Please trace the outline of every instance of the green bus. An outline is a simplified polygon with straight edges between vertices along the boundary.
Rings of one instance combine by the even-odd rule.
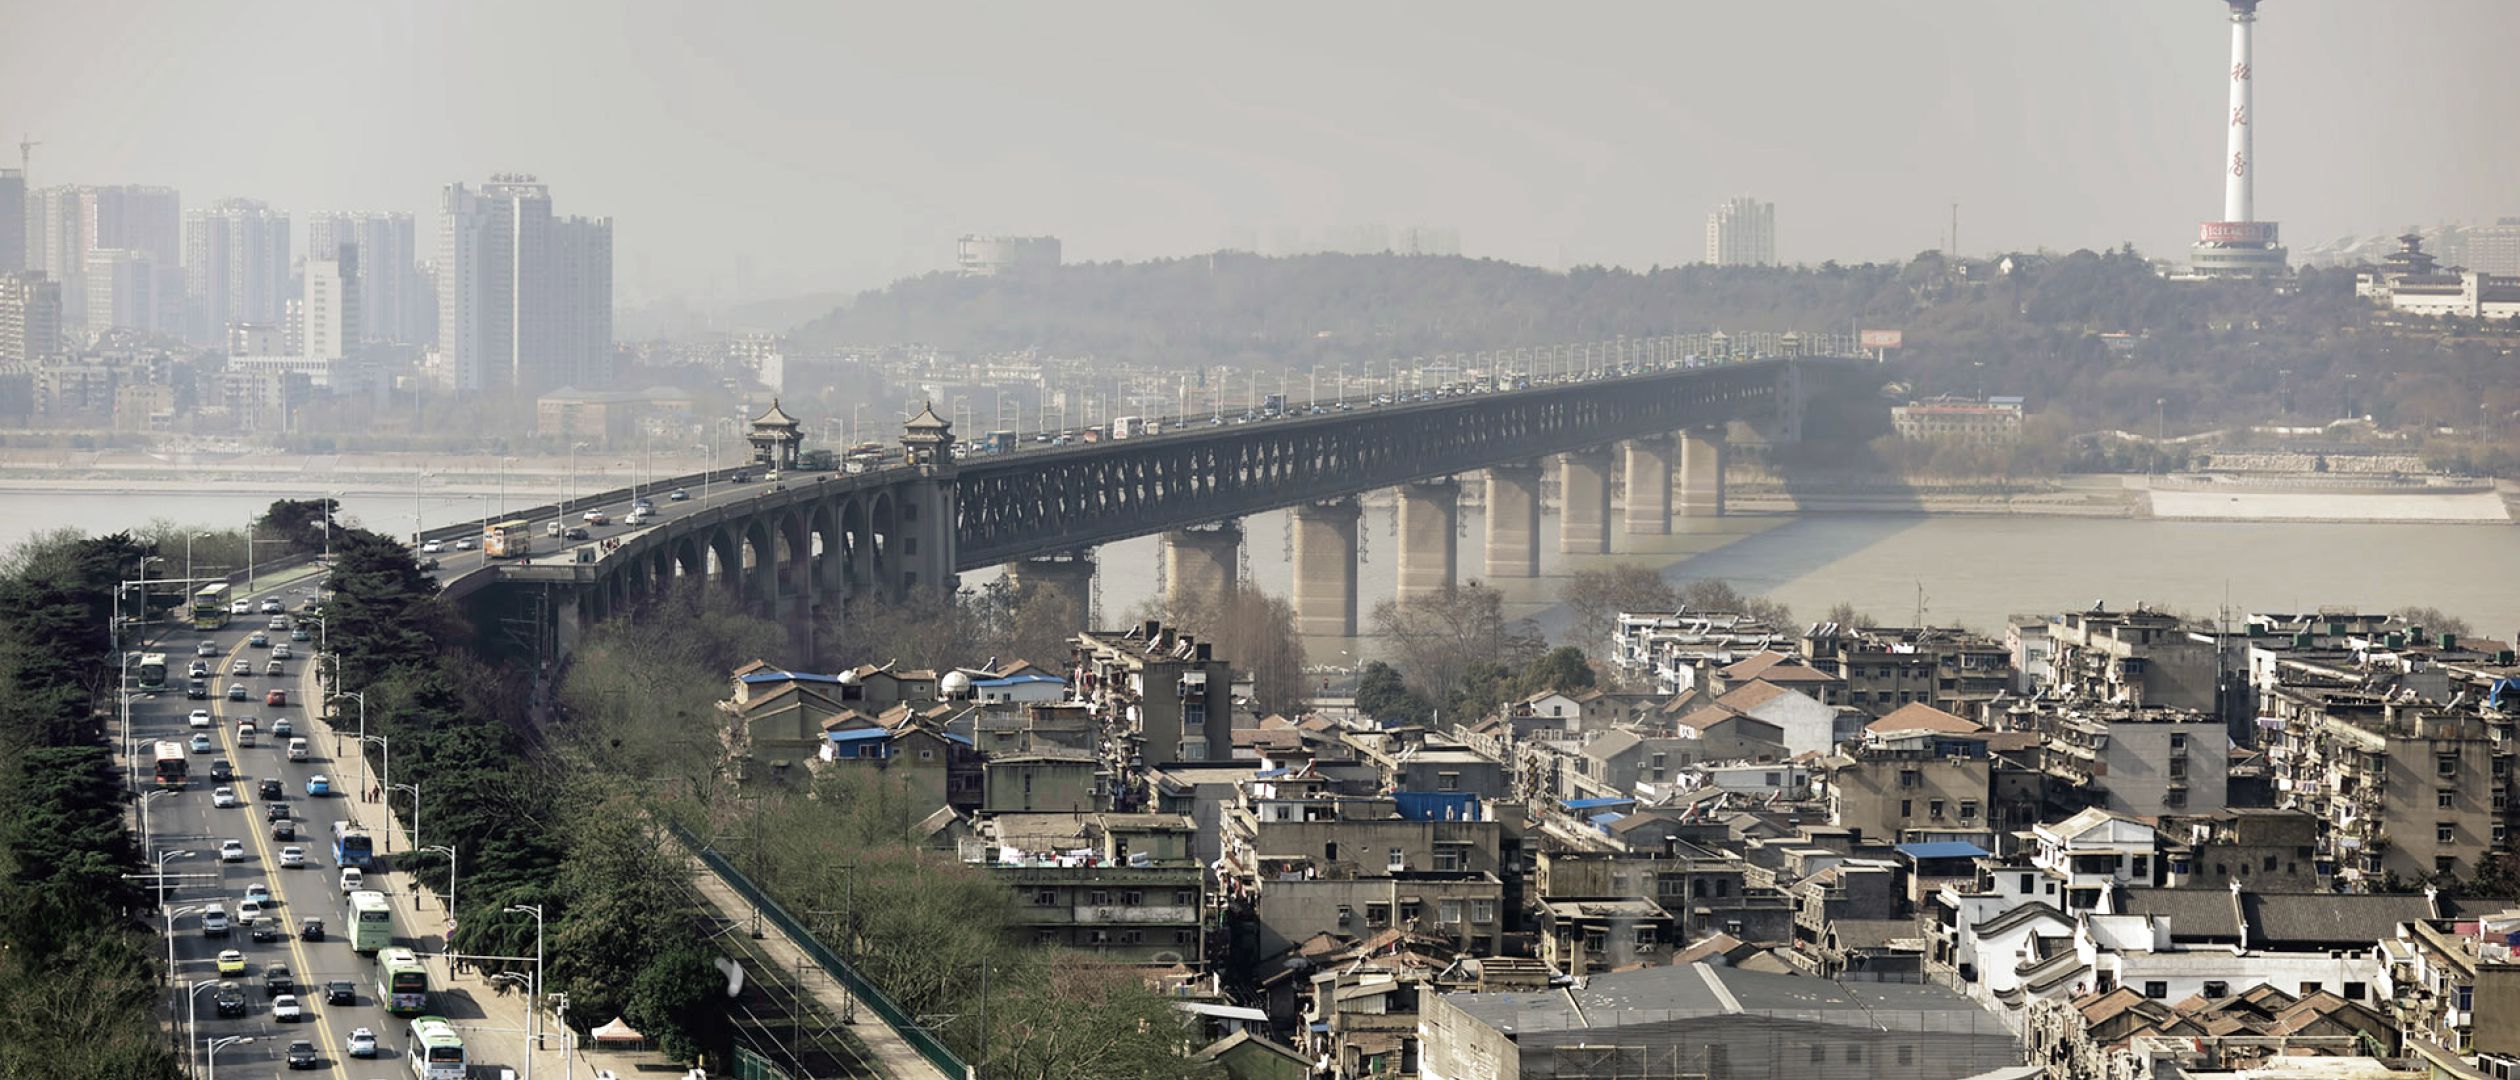
[[[216,583],[205,586],[193,595],[191,615],[195,628],[206,631],[220,629],[228,625],[232,617],[230,594],[230,585],[226,583]]]
[[[374,954],[390,945],[392,936],[392,916],[383,892],[360,889],[349,894],[345,933],[354,951],[365,954]]]
[[[449,1021],[441,1017],[426,1016],[415,1019],[407,1030],[405,1041],[408,1051],[408,1060],[416,1080],[467,1080],[466,1048],[460,1035]]]
[[[167,684],[167,656],[162,653],[146,653],[141,655],[136,666],[138,687],[143,690],[164,690]]]
[[[397,1015],[415,1015],[425,1010],[429,991],[427,970],[415,953],[408,948],[394,947],[381,950],[378,966],[378,998],[388,1012]]]

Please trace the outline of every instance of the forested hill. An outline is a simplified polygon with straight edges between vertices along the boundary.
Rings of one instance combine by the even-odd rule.
[[[1081,264],[999,278],[919,277],[866,293],[796,332],[802,344],[880,346],[915,342],[969,352],[1028,348],[1170,366],[1327,364],[1716,328],[1735,331],[1872,327],[1905,329],[1907,346],[1890,372],[1917,393],[2013,393],[2094,426],[2149,427],[2159,419],[2176,431],[2279,416],[2287,389],[2295,417],[2328,419],[2347,403],[2390,424],[2473,423],[2483,402],[2495,416],[2520,407],[2520,382],[2501,343],[2427,330],[2377,332],[2375,314],[2352,294],[2350,273],[2305,271],[2285,290],[2250,283],[2169,283],[2129,250],[2016,259],[2011,272],[1984,260],[1953,264],[1930,252],[1908,263],[1761,269],[1690,266],[1641,272],[1586,267],[1563,273],[1489,260],[1447,257],[1317,255],[1281,259],[1234,253],[1131,264]]]

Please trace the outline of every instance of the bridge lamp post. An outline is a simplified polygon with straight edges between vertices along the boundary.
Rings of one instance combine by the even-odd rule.
[[[215,1056],[218,1050],[230,1045],[249,1044],[257,1040],[255,1036],[229,1036],[206,1040],[206,1052],[207,1068],[204,1080],[215,1080]]]

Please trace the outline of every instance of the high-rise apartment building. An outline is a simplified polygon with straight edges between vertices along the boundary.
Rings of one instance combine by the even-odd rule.
[[[330,258],[311,259],[305,264],[303,298],[300,306],[302,355],[311,360],[339,360],[353,355],[365,340],[362,331],[363,296],[361,291],[360,250],[356,244],[346,243],[338,245]]]
[[[278,324],[292,289],[289,217],[254,199],[226,199],[184,214],[184,264],[187,313],[185,330],[188,342],[212,347],[224,340],[229,324]]]
[[[333,258],[345,244],[355,247],[361,306],[360,329],[365,342],[391,344],[424,344],[435,340],[437,330],[430,287],[419,272],[413,215],[403,212],[320,213],[306,218],[309,260]]]
[[[61,286],[65,332],[84,334],[116,324],[95,322],[88,313],[89,302],[100,293],[86,283],[91,254],[100,249],[128,251],[145,258],[153,275],[148,282],[152,311],[144,321],[133,308],[135,298],[106,293],[130,323],[145,321],[152,330],[179,325],[183,315],[182,222],[179,193],[170,188],[135,186],[60,186],[38,190],[26,199],[28,268],[41,271]],[[132,259],[110,258],[105,262],[125,274],[119,283],[136,286],[139,279],[128,277]]]
[[[497,175],[477,190],[460,183],[447,185],[442,194],[439,254],[439,355],[450,380],[459,390],[507,390],[529,395],[566,385],[588,388],[608,385],[611,377],[612,279],[611,220],[553,216],[547,187],[528,175]]]
[[[26,226],[27,196],[23,171],[16,169],[0,169],[0,274],[13,273],[27,268]]]
[[[0,272],[0,366],[28,365],[56,357],[62,347],[60,286],[38,271]]]
[[[1746,196],[1726,200],[1708,215],[1705,262],[1717,266],[1766,266],[1776,264],[1774,221],[1774,204]]]
[[[161,289],[169,278],[153,254],[139,249],[98,247],[88,250],[82,273],[84,335],[119,329],[154,334],[173,329],[165,320],[167,309]]]

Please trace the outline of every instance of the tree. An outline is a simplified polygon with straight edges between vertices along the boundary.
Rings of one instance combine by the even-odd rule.
[[[1793,625],[1793,617],[1788,606],[1763,597],[1743,594],[1726,580],[1719,578],[1706,578],[1692,581],[1680,589],[1680,600],[1687,609],[1700,612],[1735,612],[1747,615],[1772,627],[1785,628]]]
[[[1620,613],[1670,612],[1679,606],[1679,593],[1653,568],[1630,564],[1620,564],[1606,567],[1578,569],[1571,573],[1560,591],[1560,599],[1572,616],[1569,632],[1571,642],[1583,648],[1606,648],[1611,639]]]
[[[318,552],[324,550],[328,530],[337,534],[342,528],[337,519],[338,501],[328,498],[305,500],[280,499],[271,504],[257,523],[258,541],[280,541],[288,553]]]
[[[1296,715],[1309,702],[1311,689],[1304,671],[1306,659],[1291,603],[1247,583],[1213,603],[1193,605],[1186,610],[1174,608],[1161,598],[1148,601],[1139,611],[1141,618],[1154,618],[1214,645],[1216,655],[1253,679],[1254,708],[1261,714]]]
[[[1551,650],[1533,662],[1521,676],[1517,690],[1521,697],[1548,692],[1574,692],[1592,688],[1596,682],[1596,675],[1582,650],[1571,646],[1561,646]]]
[[[2404,606],[2391,611],[2392,618],[2402,625],[2410,628],[2419,627],[2429,634],[2448,633],[2465,638],[2473,633],[2471,625],[2468,621],[2433,607],[2415,606]]]
[[[1377,659],[1367,662],[1361,669],[1355,696],[1356,709],[1367,719],[1386,724],[1425,724],[1432,713],[1432,705],[1410,688],[1398,670]]]
[[[1376,604],[1372,622],[1411,689],[1432,700],[1449,700],[1472,664],[1484,661],[1519,669],[1539,654],[1542,644],[1537,630],[1526,620],[1507,620],[1501,592],[1471,582],[1404,604],[1389,599]]]
[[[1833,605],[1826,614],[1823,621],[1850,628],[1876,626],[1877,622],[1869,615],[1859,611],[1851,601],[1841,600]]]

